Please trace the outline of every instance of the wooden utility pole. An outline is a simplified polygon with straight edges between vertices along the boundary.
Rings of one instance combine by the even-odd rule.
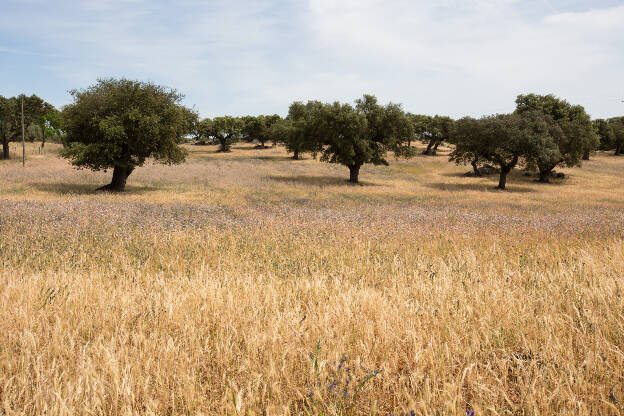
[[[23,167],[25,167],[25,141],[24,120],[24,99],[22,95],[21,108],[21,117],[22,137],[22,157]]]

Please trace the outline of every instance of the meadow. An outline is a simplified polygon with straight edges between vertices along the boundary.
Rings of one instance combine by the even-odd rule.
[[[58,145],[48,144],[42,154],[30,146],[25,169],[17,159],[0,163],[0,415],[133,415],[243,415],[405,415],[549,415],[624,414],[624,159],[600,152],[580,169],[563,169],[567,177],[544,185],[516,170],[509,178],[507,191],[494,190],[498,177],[471,178],[464,175],[471,168],[448,163],[445,148],[438,157],[419,156],[409,160],[391,160],[388,167],[363,166],[360,185],[348,185],[348,169],[311,160],[292,161],[282,148],[254,149],[252,145],[234,145],[232,153],[216,154],[216,146],[187,146],[191,153],[187,163],[172,167],[150,164],[133,172],[124,194],[96,193],[94,189],[109,182],[111,174],[77,170],[56,156]]]

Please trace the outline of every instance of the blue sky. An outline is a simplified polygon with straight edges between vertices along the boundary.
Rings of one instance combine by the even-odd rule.
[[[242,1],[158,0],[0,0],[0,95],[10,96],[23,92],[36,93],[59,107],[70,101],[69,89],[87,87],[99,77],[123,77],[146,80],[176,88],[186,96],[184,104],[196,107],[202,116],[286,113],[289,104],[296,100],[351,101],[365,93],[374,93],[383,101],[402,102],[406,110],[416,113],[447,114],[456,117],[513,111],[515,95],[528,92],[552,93],[584,106],[593,117],[606,117],[624,114],[624,23],[624,0],[291,0]]]

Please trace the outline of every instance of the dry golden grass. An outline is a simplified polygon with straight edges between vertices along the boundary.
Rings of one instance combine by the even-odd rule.
[[[146,166],[130,176],[128,192],[122,195],[97,194],[91,190],[109,180],[109,175],[75,170],[52,154],[53,146],[42,155],[30,153],[25,170],[17,160],[0,163],[0,414],[230,414],[401,414],[412,410],[422,415],[509,414],[624,414],[624,192],[624,160],[601,154],[557,183],[543,186],[517,172],[509,179],[509,192],[494,191],[496,177],[478,179],[461,176],[469,169],[450,165],[443,156],[392,162],[390,167],[364,167],[361,187],[346,184],[347,169],[310,160],[291,161],[280,148],[259,150],[239,145],[231,154],[217,154],[214,147],[190,147],[191,159],[181,167]]]

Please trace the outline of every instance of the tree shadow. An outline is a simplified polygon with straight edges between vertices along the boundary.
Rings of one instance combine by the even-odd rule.
[[[491,192],[500,192],[523,193],[527,193],[536,192],[536,190],[532,188],[524,186],[518,186],[514,184],[508,184],[504,191],[496,188],[494,183],[431,183],[424,185],[427,187],[444,191],[457,192],[468,191]]]
[[[440,176],[442,176],[454,178],[471,178],[475,179],[484,178],[495,177],[498,179],[499,174],[498,173],[494,173],[488,174],[483,173],[482,176],[475,176],[473,171],[465,171],[463,172],[449,172],[441,173]]]
[[[98,190],[99,187],[106,184],[97,185],[89,184],[43,183],[31,183],[29,186],[41,192],[58,195],[104,195],[109,194],[109,192]],[[118,194],[122,195],[127,194],[142,194],[162,190],[162,188],[151,186],[139,186],[127,185],[125,191]]]
[[[259,156],[249,157],[246,159],[257,160],[261,160],[282,161],[290,161],[297,162],[297,160],[295,160],[290,156],[277,155],[273,155],[269,156],[270,155],[266,155],[262,156]]]
[[[263,150],[270,150],[270,148],[260,149],[254,149],[257,150],[261,150],[256,154],[247,154],[249,153],[241,154],[237,153],[236,150],[254,150],[252,146],[251,148],[232,148],[232,150],[228,152],[223,152],[216,150],[209,149],[195,150],[191,152],[192,159],[232,161],[255,160],[284,161],[295,161],[291,156],[285,155],[266,155]]]
[[[382,185],[365,181],[355,184],[351,183],[345,177],[327,176],[314,176],[298,175],[296,176],[267,176],[268,179],[283,183],[295,183],[307,185],[322,186],[382,186]]]

